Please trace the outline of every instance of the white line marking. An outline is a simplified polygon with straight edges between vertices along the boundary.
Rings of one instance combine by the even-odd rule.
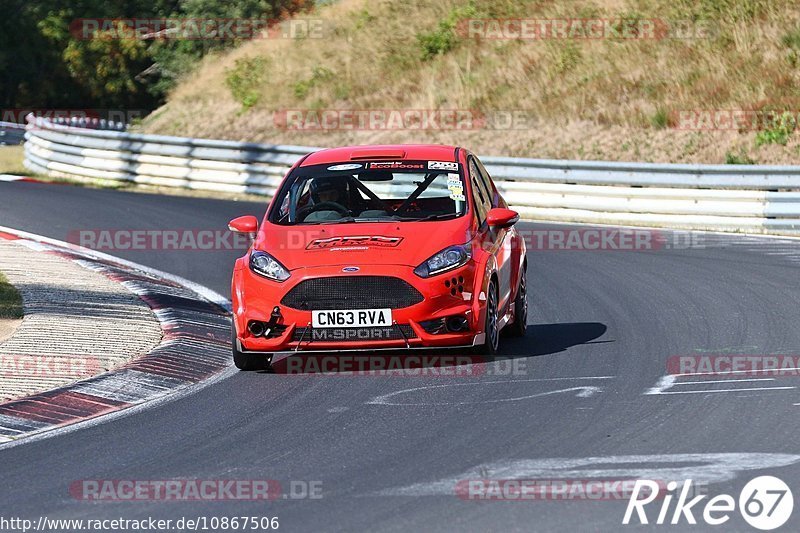
[[[524,381],[554,381],[571,380],[594,379],[613,379],[617,376],[579,376],[577,377],[565,377],[543,378],[537,378]]]
[[[788,367],[784,368],[764,369],[737,370],[725,371],[700,372],[696,373],[691,373],[673,374],[677,377],[693,376],[710,375],[726,375],[730,374],[753,373],[771,372],[776,373],[788,371],[795,371],[800,370],[800,367]]]
[[[732,379],[718,380],[696,381],[675,382],[674,386],[681,385],[708,384],[717,383],[747,382],[770,381],[775,381],[775,378],[754,378],[750,379]]]
[[[762,388],[744,388],[722,389],[701,390],[683,391],[660,392],[656,394],[670,395],[685,394],[703,394],[714,393],[731,392],[754,391],[784,390],[794,389],[797,387],[764,387]]]
[[[53,249],[52,247],[42,244],[38,242],[27,240],[19,240],[15,242],[30,249],[31,250],[37,252],[49,251]]]
[[[527,382],[544,381],[540,379],[531,379],[529,380],[512,380],[466,383],[457,383],[410,388],[374,397],[365,404],[370,405],[409,406],[436,405],[464,405],[518,401],[558,394],[578,391],[576,396],[582,398],[589,397],[602,391],[599,387],[591,386],[579,386],[537,393],[518,397],[508,398],[487,399],[479,401],[451,402],[416,402],[410,403],[406,402],[400,403],[388,401],[389,399],[399,395],[425,390],[429,390],[448,387],[481,386],[496,384],[513,384]]]
[[[716,383],[750,382],[759,381],[774,381],[776,378],[760,378],[730,379],[706,381],[677,381],[677,377],[725,374],[721,372],[712,372],[708,373],[684,374],[670,374],[661,377],[655,385],[642,394],[647,395],[680,394],[727,392],[762,390],[787,390],[796,388],[794,387],[774,387],[752,388],[726,389],[718,389],[691,391],[683,391],[665,392],[670,388],[680,385],[698,385]]]
[[[676,380],[676,375],[665,375],[660,378],[656,385],[647,390],[644,394],[647,395],[654,395],[663,394],[663,391],[672,387]]]

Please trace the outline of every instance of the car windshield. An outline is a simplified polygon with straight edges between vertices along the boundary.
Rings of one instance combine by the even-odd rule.
[[[431,161],[374,162],[329,164],[299,167],[289,176],[279,191],[270,218],[273,223],[285,225],[439,220],[460,217],[466,212],[466,193],[458,163]]]

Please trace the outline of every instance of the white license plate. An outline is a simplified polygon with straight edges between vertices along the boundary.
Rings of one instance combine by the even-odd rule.
[[[391,309],[386,309],[341,310],[322,310],[312,311],[312,328],[350,328],[382,326],[392,326]]]

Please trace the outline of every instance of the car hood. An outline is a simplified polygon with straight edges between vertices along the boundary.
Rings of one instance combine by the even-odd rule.
[[[266,223],[257,236],[254,248],[271,254],[289,270],[307,267],[329,266],[402,265],[415,267],[439,251],[451,245],[466,243],[469,239],[467,216],[456,219],[445,221],[374,223],[357,223],[299,226],[284,226]]]

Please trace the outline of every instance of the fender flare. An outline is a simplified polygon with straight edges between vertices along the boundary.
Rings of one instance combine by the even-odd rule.
[[[497,276],[497,266],[495,257],[491,254],[485,253],[476,266],[475,275],[473,301],[472,310],[474,318],[474,324],[476,327],[476,333],[482,333],[485,322],[485,298],[481,300],[480,295],[485,294],[492,276]]]

